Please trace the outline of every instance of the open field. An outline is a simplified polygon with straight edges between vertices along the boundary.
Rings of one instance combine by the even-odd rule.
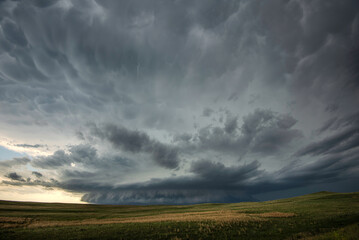
[[[71,204],[35,203],[0,201],[0,239],[156,239],[310,239],[359,239],[359,193],[340,193],[321,192],[293,198],[262,202],[248,202],[229,204],[207,204],[174,206],[166,205],[155,206],[91,205]]]

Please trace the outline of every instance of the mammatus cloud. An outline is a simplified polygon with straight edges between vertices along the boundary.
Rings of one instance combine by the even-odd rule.
[[[135,0],[115,1],[16,1],[0,1],[0,132],[7,141],[0,141],[4,146],[18,147],[31,156],[0,161],[0,173],[5,179],[2,184],[18,186],[41,186],[82,193],[84,201],[107,203],[168,203],[231,202],[255,199],[257,194],[300,188],[308,189],[319,184],[330,186],[354,179],[358,171],[359,117],[357,111],[359,86],[358,82],[359,2],[355,0],[339,1],[261,1],[257,0],[227,1],[141,1]],[[40,156],[32,156],[35,151],[41,152]]]

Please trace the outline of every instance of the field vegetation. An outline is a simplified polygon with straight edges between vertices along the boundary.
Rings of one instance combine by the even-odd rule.
[[[321,192],[293,198],[262,202],[247,202],[228,204],[169,205],[143,206],[77,204],[43,203],[20,202],[0,201],[0,239],[140,239],[262,239],[359,239],[359,193],[342,193]]]

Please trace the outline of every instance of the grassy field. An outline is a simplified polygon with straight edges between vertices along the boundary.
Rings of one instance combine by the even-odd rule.
[[[175,206],[171,205],[149,206],[97,205],[38,203],[0,201],[0,239],[139,239],[277,239],[359,239],[359,193],[340,193],[320,192],[293,198],[262,202],[247,202],[231,204],[207,204]]]

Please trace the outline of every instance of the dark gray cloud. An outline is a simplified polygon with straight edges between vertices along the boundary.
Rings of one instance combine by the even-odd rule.
[[[31,173],[37,177],[37,178],[41,178],[43,175],[39,172],[34,171]]]
[[[235,132],[237,128],[237,117],[227,117],[225,124],[224,129],[227,134],[230,134]]]
[[[83,200],[90,202],[113,203],[118,202],[132,204],[144,204],[148,203],[159,204],[167,204],[169,203],[182,204],[208,202],[227,202],[250,201],[255,199],[244,191],[243,185],[253,178],[257,178],[262,171],[258,170],[259,166],[259,162],[254,162],[250,164],[246,165],[226,167],[222,164],[206,160],[200,160],[192,164],[191,171],[194,175],[187,177],[176,177],[164,179],[153,179],[147,182],[124,185],[113,188],[109,186],[101,186],[77,185],[75,190],[86,190],[91,192],[83,195]]]
[[[203,189],[193,190],[172,190],[137,190],[98,191],[85,194],[82,198],[82,201],[93,203],[112,204],[116,203],[131,204],[178,204],[201,203],[215,202],[220,203],[227,203],[245,201],[253,201],[256,199],[245,193],[239,191],[217,190],[207,190]],[[131,187],[137,187],[136,185]]]
[[[134,153],[139,153],[144,152],[150,154],[154,162],[163,167],[171,169],[178,167],[179,161],[178,150],[174,147],[159,142],[159,141],[152,139],[145,133],[138,131],[131,130],[111,124],[108,124],[102,127],[92,126],[91,133],[95,136],[100,138],[100,139],[109,141],[113,146],[122,150]]]
[[[313,186],[324,183],[340,181],[347,178],[349,174],[353,179],[358,172],[353,170],[358,168],[358,163],[356,160],[358,156],[358,152],[351,154],[338,155],[321,159],[317,162],[303,165],[289,164],[278,171],[271,174],[259,169],[259,164],[255,162],[247,165],[226,167],[221,164],[203,160],[193,164],[192,171],[196,175],[189,177],[178,177],[166,179],[154,179],[147,182],[128,185],[115,188],[100,186],[88,189],[86,189],[91,191],[83,196],[83,201],[106,203],[123,203],[140,204],[151,203],[158,204],[175,203],[180,204],[189,203],[212,202],[233,202],[255,200],[252,196],[258,194],[307,186]],[[84,186],[77,186],[77,190],[87,188]]]
[[[32,186],[38,185],[46,187],[59,188],[71,191],[84,193],[82,200],[87,202],[111,204],[115,203],[130,204],[167,204],[171,203],[180,204],[208,202],[227,202],[250,201],[255,200],[255,195],[275,191],[282,191],[295,188],[340,181],[357,176],[359,164],[357,160],[359,153],[358,149],[336,153],[330,152],[313,162],[295,161],[290,161],[282,168],[277,171],[271,172],[261,169],[261,164],[257,161],[246,164],[227,166],[222,163],[208,160],[199,160],[192,163],[189,170],[191,174],[186,176],[163,178],[154,178],[148,181],[129,184],[122,184],[116,185],[108,181],[100,182],[98,177],[104,175],[103,171],[96,172],[80,171],[68,169],[62,171],[61,181],[51,180],[32,180],[26,181],[20,176],[16,174],[12,179],[17,181],[3,181],[4,184],[19,186],[23,185]],[[85,154],[72,153],[77,156]]]
[[[42,180],[36,179],[34,180],[30,178],[27,178],[25,181],[20,175],[20,180],[14,179],[12,179],[16,181],[10,181],[4,180],[3,179],[2,184],[14,186],[41,186],[47,189],[48,190],[53,190],[54,188],[58,188],[63,189],[63,188],[58,181],[52,178],[48,180]]]
[[[247,165],[226,167],[221,164],[203,160],[193,164],[192,171],[196,176],[157,180],[121,187],[108,191],[100,189],[84,195],[83,200],[90,202],[115,203],[119,202],[143,204],[147,202],[146,199],[152,203],[187,203],[210,202],[233,202],[254,200],[253,195],[276,191],[281,191],[306,186],[314,186],[319,184],[335,182],[346,179],[350,176],[353,180],[358,173],[358,168],[359,164],[357,160],[359,151],[349,153],[336,155],[319,159],[317,162],[301,165],[291,163],[276,172],[270,173],[260,170],[260,165],[256,162]],[[352,187],[356,187],[354,183]]]
[[[323,124],[324,125],[315,131],[319,134],[320,134],[328,130],[330,130],[334,128],[335,128],[339,127],[337,125],[337,117],[333,117],[329,119]]]
[[[348,59],[355,58],[357,33],[355,29],[357,22],[356,0],[343,3],[331,1],[324,6],[314,1],[307,3],[296,1],[285,3],[278,1],[269,4],[258,1],[245,2],[229,1],[204,3],[200,1],[177,3],[173,1],[165,2],[117,1],[89,1],[80,5],[72,1],[65,3],[53,1],[45,4],[37,2],[7,2],[2,3],[2,19],[3,49],[11,57],[4,59],[2,70],[4,81],[9,81],[18,91],[26,93],[22,97],[45,111],[51,111],[52,107],[42,106],[44,102],[35,101],[34,96],[41,88],[30,93],[26,86],[15,85],[14,81],[46,81],[46,85],[52,93],[50,105],[64,111],[69,108],[73,111],[71,104],[76,100],[82,104],[98,110],[100,106],[113,101],[122,105],[125,116],[130,118],[142,116],[140,103],[148,101],[151,107],[151,111],[144,111],[150,116],[143,122],[154,124],[169,120],[152,101],[157,97],[148,91],[148,98],[139,96],[146,90],[153,89],[154,83],[163,84],[163,90],[156,99],[178,101],[178,89],[186,85],[186,78],[189,74],[199,80],[190,83],[192,93],[198,93],[205,87],[207,94],[220,95],[225,99],[245,91],[249,83],[258,77],[266,85],[278,86],[286,82],[289,73],[295,81],[289,81],[289,88],[298,92],[307,89],[307,98],[325,98],[340,87],[355,81],[353,76],[347,76],[341,81],[337,80],[339,74],[346,72]],[[99,84],[96,79],[107,76],[109,71],[114,72],[117,80],[107,77]],[[166,84],[162,77],[172,76],[176,81],[172,84]],[[7,101],[18,99],[16,95],[7,94],[2,98]],[[82,92],[83,95],[74,95],[72,89]],[[315,71],[306,71],[314,64]],[[254,76],[259,67],[261,76]],[[314,78],[321,83],[313,85]],[[64,102],[59,102],[60,95],[64,98]],[[93,100],[86,99],[86,95],[91,96]],[[312,9],[321,9],[314,14]],[[56,25],[56,32],[51,29]],[[248,17],[255,15],[259,18]],[[132,89],[136,89],[135,95]]]
[[[4,176],[12,180],[23,182],[25,182],[25,181],[22,176],[19,175],[15,172],[11,172],[13,173],[10,173]]]
[[[8,160],[0,161],[0,167],[10,168],[15,166],[19,166],[28,164],[31,160],[29,158],[25,157],[20,157],[22,158],[14,158],[10,160]]]
[[[41,148],[46,146],[42,144],[16,144],[14,145],[18,147],[29,148]]]
[[[359,146],[359,129],[347,129],[347,130],[326,138],[318,142],[313,143],[299,150],[296,155],[299,156],[303,156],[308,154],[313,155],[319,155],[323,154],[336,153],[348,150],[352,148],[355,148]]]
[[[257,152],[269,154],[277,152],[281,148],[286,146],[293,140],[301,136],[301,132],[296,129],[291,128],[298,122],[292,116],[288,115],[278,115],[277,113],[267,110],[257,110],[253,113],[245,117],[243,127],[242,125],[241,131],[245,138],[249,140],[252,147],[252,152]]]
[[[204,108],[206,109],[203,109],[202,115],[205,117],[210,117],[213,112],[214,112],[213,109],[209,108]]]
[[[31,1],[0,1],[0,130],[2,134],[1,145],[22,147],[31,157],[0,161],[0,169],[3,176],[16,171],[22,181],[12,178],[5,184],[52,187],[83,193],[85,201],[109,203],[151,203],[229,202],[250,199],[261,192],[279,191],[341,181],[349,181],[357,170],[356,161],[359,142],[358,83],[359,2],[355,0],[299,1],[261,0],[187,1],[94,0],[76,1],[35,0]],[[34,173],[28,172],[27,163],[33,167]],[[23,179],[31,175],[37,178],[28,181]],[[57,176],[52,180],[47,175]]]
[[[296,156],[313,155],[324,155],[344,152],[355,148],[359,147],[359,117],[358,113],[340,118],[335,118],[331,119],[321,127],[318,131],[321,132],[327,131],[328,129],[332,131],[336,130],[335,133],[321,140],[322,141],[312,143],[299,150],[296,154]]]
[[[63,167],[70,167],[74,164],[81,164],[92,169],[100,170],[112,168],[116,169],[119,167],[127,168],[132,166],[136,163],[132,163],[130,159],[123,157],[115,155],[103,156],[98,156],[97,149],[90,145],[86,144],[82,144],[68,147],[68,153],[63,150],[59,150],[55,152],[51,155],[45,156],[39,156],[33,159],[30,163],[35,167],[46,169],[55,169]]]
[[[39,158],[34,160],[32,163],[35,167],[40,167],[45,169],[49,169],[65,165],[69,165],[72,163],[71,158],[69,158],[68,154],[65,153],[65,151],[61,150],[57,151],[53,154],[53,155],[45,157],[39,157]]]
[[[22,47],[26,47],[27,43],[27,41],[23,32],[14,22],[8,19],[4,19],[2,22],[2,28],[5,39],[15,45],[21,46]]]
[[[189,142],[192,138],[193,136],[191,134],[187,133],[183,133],[181,134],[177,134],[173,137],[173,141],[176,142],[182,142],[189,143]]]
[[[258,169],[260,165],[257,161],[255,161],[249,164],[240,166],[231,166],[227,167],[221,163],[216,163],[206,160],[199,160],[201,161],[194,162],[191,167],[191,171],[197,175],[201,178],[211,181],[213,181],[211,185],[215,185],[219,188],[223,187],[224,188],[229,186],[227,185],[233,185],[235,186],[244,181],[249,181],[253,177],[258,177],[262,172]]]
[[[300,187],[321,184],[331,184],[331,183],[347,179],[355,179],[358,172],[358,163],[357,159],[359,153],[356,149],[355,151],[349,151],[345,153],[337,154],[333,154],[323,157],[312,163],[305,164],[301,166],[289,165],[275,173],[275,176],[271,176],[267,181],[260,182],[255,185],[256,188],[248,191],[254,193],[261,193],[280,190]],[[355,188],[355,184],[353,183],[353,187]]]
[[[198,133],[197,140],[200,148],[210,149],[216,151],[228,153],[229,152],[235,153],[239,156],[243,156],[247,153],[274,154],[289,145],[294,140],[301,137],[301,132],[297,129],[292,128],[296,123],[296,121],[291,115],[279,114],[270,110],[257,109],[253,112],[243,117],[243,124],[239,128],[237,125],[238,118],[229,116],[224,124],[223,128],[210,126],[200,129]]]

